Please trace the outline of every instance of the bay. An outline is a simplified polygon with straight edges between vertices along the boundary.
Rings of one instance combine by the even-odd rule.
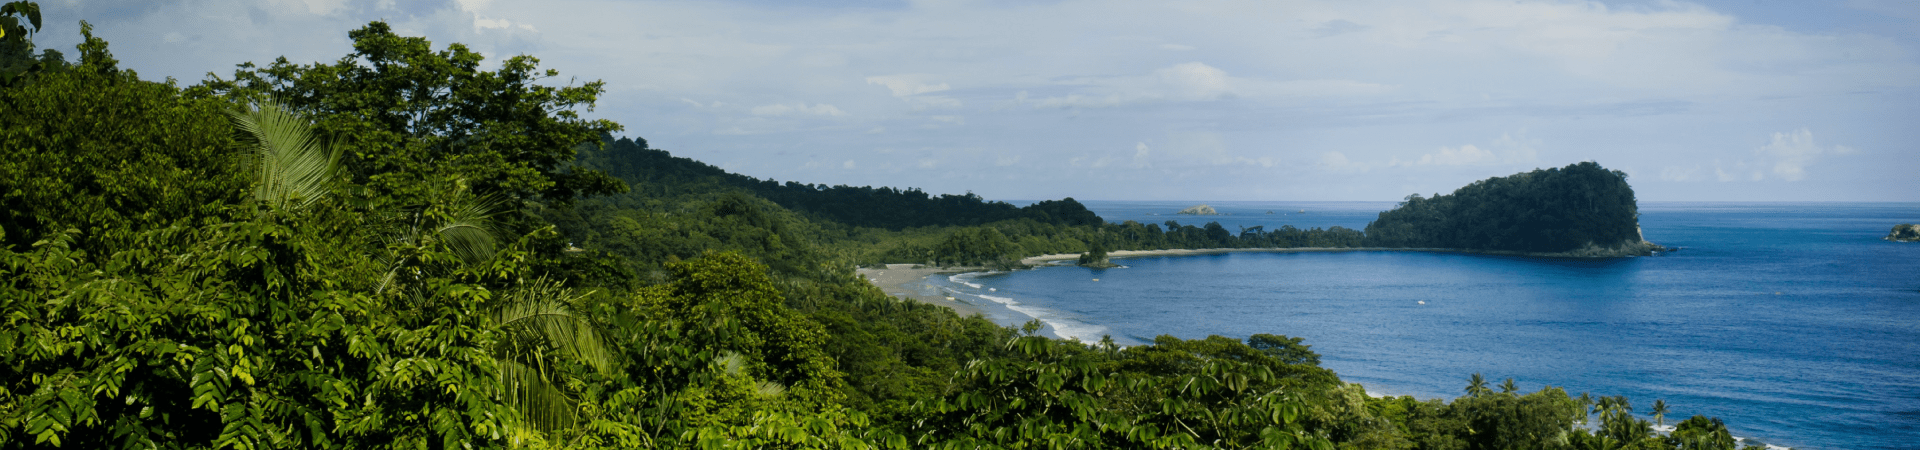
[[[1920,203],[1641,203],[1641,223],[1648,240],[1682,249],[1654,257],[1588,260],[1413,252],[1248,253],[1119,259],[1124,268],[1097,270],[1071,266],[930,278],[929,284],[984,308],[991,319],[1012,326],[1038,317],[1051,335],[1094,341],[1107,334],[1123,344],[1138,345],[1164,334],[1186,339],[1266,333],[1303,337],[1344,380],[1365,385],[1371,393],[1447,399],[1460,396],[1473,372],[1497,381],[1511,377],[1527,392],[1549,385],[1599,395],[1627,395],[1643,416],[1656,398],[1671,404],[1668,423],[1698,414],[1725,419],[1738,435],[1805,449],[1910,449],[1920,445],[1920,244],[1881,241],[1893,224],[1920,222]],[[1204,223],[1217,220],[1227,227],[1362,228],[1392,202],[1213,202],[1223,216],[1173,216],[1191,203],[1088,201],[1087,206],[1109,221]]]

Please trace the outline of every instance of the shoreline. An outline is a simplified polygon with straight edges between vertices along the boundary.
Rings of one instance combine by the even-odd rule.
[[[1625,248],[1605,249],[1592,247],[1566,252],[1550,253],[1516,252],[1510,251],[1431,248],[1340,247],[1249,248],[1173,249],[1151,250],[1116,250],[1108,253],[1108,259],[1136,257],[1204,255],[1244,252],[1279,253],[1382,251],[1380,252],[1426,252],[1557,258],[1602,258],[1648,256],[1670,249],[1643,241]],[[1080,253],[1051,254],[1022,258],[1021,265],[1037,266],[1056,261],[1076,261]]]
[[[1670,249],[1643,241],[1639,244],[1616,249],[1587,248],[1569,252],[1555,253],[1542,253],[1434,248],[1330,247],[1174,249],[1146,250],[1118,250],[1107,253],[1110,259],[1142,257],[1208,255],[1242,252],[1277,253],[1392,252],[1423,252],[1477,254],[1485,255],[1558,258],[1600,258],[1654,255]],[[962,274],[992,271],[984,267],[928,267],[918,264],[887,264],[885,269],[856,268],[856,274],[882,289],[887,295],[949,308],[963,317],[986,314],[982,308],[941,292],[930,293],[932,286],[924,281],[930,276],[944,274]],[[1020,264],[1033,268],[1062,265],[1059,261],[1077,261],[1081,253],[1062,253],[1027,257],[1020,260]]]
[[[889,296],[900,297],[923,303],[946,307],[962,317],[968,317],[976,315],[987,316],[982,308],[941,293],[927,293],[931,286],[926,283],[927,278],[934,275],[971,273],[989,271],[982,267],[927,267],[916,264],[887,264],[885,269],[856,268],[856,275],[866,279]]]
[[[1337,252],[1360,251],[1414,251],[1447,252],[1453,250],[1443,249],[1377,248],[1298,247],[1300,248],[1232,248],[1186,249],[1136,250],[1115,250],[1108,253],[1109,259],[1137,257],[1205,255],[1241,252],[1260,252],[1277,253],[1300,252]],[[1080,253],[1050,254],[1023,258],[1020,263],[1030,266],[1039,266],[1052,261],[1077,261]]]

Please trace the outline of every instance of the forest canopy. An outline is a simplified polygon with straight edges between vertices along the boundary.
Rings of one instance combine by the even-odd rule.
[[[1030,253],[1140,248],[1359,245],[1366,237],[1354,229],[1226,229],[1220,225],[1104,223],[1070,199],[1017,208],[968,196],[926,196],[915,190],[807,186],[754,181],[647,149],[641,139],[609,139],[619,124],[584,117],[603,92],[598,82],[553,87],[531,56],[513,56],[491,71],[467,48],[400,36],[379,21],[350,32],[355,51],[331,63],[242,65],[237,74],[188,86],[145,80],[121,67],[85,25],[77,62],[34,49],[22,23],[39,28],[30,2],[0,8],[9,74],[0,99],[0,379],[0,448],[888,448],[1725,449],[1735,445],[1723,423],[1702,416],[1684,421],[1669,435],[1654,434],[1625,398],[1573,396],[1554,386],[1523,393],[1510,379],[1496,392],[1476,373],[1459,399],[1378,398],[1324,368],[1304,338],[1276,334],[1188,339],[1165,335],[1136,347],[1041,337],[1038,322],[1016,328],[887,295],[854,273],[853,265],[887,259],[1002,261]],[[934,205],[985,212],[967,222],[894,223],[806,205],[867,197],[871,216]]]

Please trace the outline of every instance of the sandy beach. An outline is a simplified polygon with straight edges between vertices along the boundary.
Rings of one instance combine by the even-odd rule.
[[[855,270],[857,274],[866,278],[891,296],[908,298],[924,303],[947,307],[964,317],[984,313],[979,308],[948,296],[925,283],[926,277],[938,274],[951,274],[984,271],[984,268],[916,268],[917,264],[889,264],[886,269],[876,269],[860,268]]]

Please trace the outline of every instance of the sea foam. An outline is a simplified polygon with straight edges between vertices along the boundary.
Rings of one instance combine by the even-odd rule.
[[[1022,304],[1012,298],[991,295],[973,294],[978,297],[1002,304],[1009,309],[1033,319],[1039,319],[1045,324],[1052,328],[1055,337],[1063,339],[1076,339],[1082,342],[1097,342],[1107,330],[1105,326],[1094,325],[1069,318],[1062,317],[1055,311],[1049,309]]]
[[[949,276],[948,280],[954,283],[968,286],[975,289],[979,289],[983,287],[981,284],[974,283],[969,281],[975,277],[976,273],[966,273]]]

